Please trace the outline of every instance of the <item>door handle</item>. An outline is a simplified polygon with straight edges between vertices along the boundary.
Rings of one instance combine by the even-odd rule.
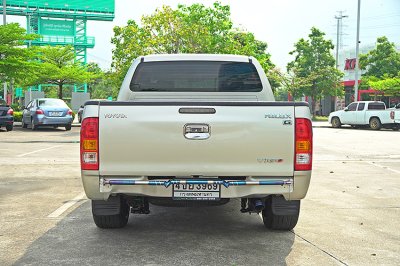
[[[195,140],[204,140],[209,138],[211,134],[210,129],[211,129],[209,125],[207,124],[186,124],[184,127],[184,136],[186,139]]]

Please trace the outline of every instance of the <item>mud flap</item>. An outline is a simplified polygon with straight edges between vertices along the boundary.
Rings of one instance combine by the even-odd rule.
[[[271,197],[271,205],[272,213],[275,215],[283,216],[284,215],[291,215],[295,216],[299,215],[300,207],[300,200],[294,200],[288,201],[282,196],[273,196],[275,197]]]
[[[123,199],[119,195],[117,196],[111,196],[106,200],[92,200],[92,212],[93,214],[98,216],[111,215],[117,215],[121,213],[121,202]]]

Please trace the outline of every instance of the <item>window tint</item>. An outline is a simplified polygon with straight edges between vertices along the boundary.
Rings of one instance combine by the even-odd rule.
[[[180,92],[257,92],[262,90],[262,84],[256,69],[253,64],[242,62],[197,61],[170,61],[168,62],[145,62],[139,64],[133,76],[130,86],[131,91],[147,91]]]
[[[384,103],[369,103],[368,108],[368,110],[385,110],[385,106]]]
[[[360,111],[364,110],[365,104],[366,103],[359,103],[358,106],[357,110]]]
[[[67,107],[67,106],[63,100],[57,99],[45,99],[41,100],[38,100],[38,106],[52,106]]]
[[[353,103],[349,105],[348,108],[349,111],[355,111],[357,107],[357,103]]]

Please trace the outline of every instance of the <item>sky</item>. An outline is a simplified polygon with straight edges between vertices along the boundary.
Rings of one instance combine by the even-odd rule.
[[[316,27],[326,33],[326,37],[332,40],[336,45],[336,16],[340,10],[349,17],[343,19],[343,49],[355,49],[356,39],[357,5],[357,0],[238,0],[220,0],[221,4],[231,6],[231,18],[234,26],[242,28],[254,33],[257,39],[268,43],[267,52],[271,54],[271,61],[280,68],[284,70],[288,62],[292,61],[294,57],[288,54],[294,49],[294,44],[301,38],[307,38],[312,26]],[[110,68],[113,47],[111,41],[114,26],[124,26],[130,18],[140,23],[141,16],[152,14],[156,8],[166,5],[176,8],[179,3],[189,5],[195,3],[202,3],[207,6],[211,6],[214,0],[137,0],[133,1],[127,0],[115,0],[115,18],[113,22],[88,21],[88,36],[96,37],[96,47],[88,50],[88,62],[98,62],[103,69]],[[376,42],[377,37],[385,35],[393,42],[400,46],[400,0],[361,0],[360,45],[370,45]],[[26,27],[25,17],[7,16],[7,22],[20,22],[22,26]]]

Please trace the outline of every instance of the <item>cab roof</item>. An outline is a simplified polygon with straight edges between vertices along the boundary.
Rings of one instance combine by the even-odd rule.
[[[160,54],[156,55],[149,55],[141,57],[144,62],[168,61],[218,61],[239,62],[249,62],[252,57],[245,56],[241,55],[219,54]]]

